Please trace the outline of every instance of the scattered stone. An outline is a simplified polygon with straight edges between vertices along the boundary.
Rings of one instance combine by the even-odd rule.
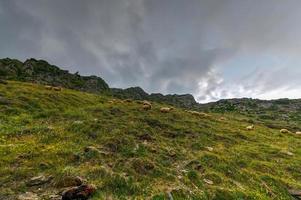
[[[39,200],[39,198],[37,194],[31,192],[27,192],[24,194],[22,194],[18,196],[18,200]]]
[[[53,194],[55,195],[50,195],[48,198],[48,200],[61,200],[61,196],[59,195],[57,195]]]
[[[206,147],[207,150],[211,152],[214,150],[212,147]]]
[[[93,195],[96,191],[96,187],[94,185],[90,185],[86,184],[76,187],[70,188],[63,192],[62,196],[62,200],[86,200]]]
[[[212,181],[208,179],[203,179],[204,182],[209,185],[213,185],[213,181]]]
[[[26,184],[26,185],[31,187],[32,186],[37,186],[45,184],[50,182],[53,178],[52,176],[47,176],[47,177],[43,175],[39,175],[41,176],[34,177],[29,180]]]
[[[56,187],[62,188],[63,187],[71,187],[78,186],[82,185],[84,181],[83,180],[81,177],[77,176],[73,177],[75,176],[65,176],[67,177],[63,177],[55,183]]]

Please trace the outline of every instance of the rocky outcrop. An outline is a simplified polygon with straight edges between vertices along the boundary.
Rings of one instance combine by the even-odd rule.
[[[63,192],[62,196],[62,200],[86,200],[93,195],[96,191],[96,187],[93,185],[92,185],[85,184],[80,186],[71,188]]]
[[[164,103],[179,107],[189,108],[196,107],[198,104],[195,100],[193,96],[190,94],[179,95],[175,94],[171,95],[165,95],[158,93],[147,94],[142,88],[138,87],[132,87],[130,88],[125,89],[113,88],[112,87],[111,92],[114,97],[125,99],[146,100],[162,103]]]
[[[0,79],[12,80],[21,81],[31,82],[48,85],[78,90],[88,92],[97,93],[107,91],[109,90],[109,86],[107,84],[102,78],[95,76],[81,76],[77,73],[73,74],[68,72],[67,70],[63,70],[56,66],[52,65],[47,62],[43,60],[37,60],[32,58],[27,60],[23,63],[20,61],[13,59],[6,58],[4,59],[0,59]]]

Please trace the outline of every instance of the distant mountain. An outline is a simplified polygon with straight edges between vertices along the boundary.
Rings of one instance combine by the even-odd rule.
[[[194,97],[190,94],[179,95],[175,94],[171,95],[164,95],[160,93],[155,93],[149,94],[145,92],[142,88],[138,87],[132,87],[130,88],[124,89],[112,88],[111,91],[113,96],[115,97],[124,99],[129,98],[137,100],[148,100],[157,102],[162,103],[164,103],[179,107],[188,108],[193,108],[198,106],[199,104],[195,101]]]
[[[301,129],[301,99],[288,99],[268,100],[264,100],[245,98],[240,99],[226,99],[215,102],[204,104],[199,104],[198,109],[206,112],[225,113],[237,113],[246,116],[255,120],[256,121],[261,122],[268,126],[273,128],[288,127],[292,128],[295,130]]]
[[[262,100],[245,98],[239,99],[227,99],[205,104],[200,104],[195,101],[194,97],[190,94],[176,95],[178,94],[169,95],[165,95],[158,93],[149,94],[139,87],[131,87],[126,89],[114,88],[110,88],[106,82],[102,78],[95,76],[82,76],[77,73],[73,74],[54,65],[52,65],[43,60],[29,59],[24,62],[14,59],[4,58],[6,59],[0,59],[0,79],[32,82],[56,86],[94,93],[105,93],[114,97],[124,99],[147,100],[166,104],[187,109],[209,112],[222,113],[236,113],[250,117],[258,122],[264,123],[268,126],[277,126],[277,124],[281,127],[287,126],[292,127],[297,130],[301,127],[301,100],[280,99],[278,100]],[[272,122],[277,119],[277,123]]]
[[[56,66],[52,65],[47,62],[43,60],[37,60],[32,58],[25,61],[24,63],[18,60],[14,59],[4,58],[6,59],[0,59],[0,79],[14,80],[19,81],[33,82],[37,83],[50,85],[63,87],[82,91],[93,92],[101,92],[109,90],[109,86],[107,84],[103,79],[96,76],[81,76],[77,73],[73,74]]]

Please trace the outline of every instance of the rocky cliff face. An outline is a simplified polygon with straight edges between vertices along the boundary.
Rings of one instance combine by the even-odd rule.
[[[52,65],[47,62],[43,60],[29,59],[23,63],[17,60],[13,59],[5,58],[7,59],[0,59],[0,79],[34,82],[37,83],[63,87],[77,90],[96,93],[105,91],[109,90],[109,86],[107,84],[103,79],[96,76],[81,76],[77,74],[73,74],[61,69],[56,66]]]
[[[125,99],[128,98],[139,100],[148,100],[157,102],[162,103],[164,103],[179,107],[187,108],[191,108],[197,106],[198,104],[195,100],[193,96],[189,94],[179,95],[176,94],[172,95],[165,95],[158,93],[147,94],[142,88],[138,87],[132,87],[130,88],[125,89],[121,89],[115,88],[111,89],[112,94],[114,97],[121,98]]]

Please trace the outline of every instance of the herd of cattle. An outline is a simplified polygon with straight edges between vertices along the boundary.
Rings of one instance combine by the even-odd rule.
[[[196,116],[206,117],[210,117],[210,115],[206,113],[202,112],[194,111],[190,110],[186,110],[186,112]],[[145,100],[139,103],[143,104],[142,105],[142,109],[146,111],[147,111],[152,109],[152,103],[148,101]],[[160,110],[161,113],[168,113],[175,109],[173,108],[175,107],[161,107]],[[61,87],[57,87],[51,86],[46,85],[45,87],[47,90],[62,91],[62,89]],[[246,130],[251,131],[255,129],[255,125],[251,125],[246,127]],[[290,133],[292,132],[287,129],[282,129],[281,128],[280,133]],[[133,101],[131,99],[127,99],[123,101],[128,103]],[[294,133],[297,135],[301,135],[301,131],[298,131]],[[115,99],[111,100],[110,99],[109,103],[113,103],[117,100]],[[226,118],[222,117],[219,119],[222,121],[226,120]]]

